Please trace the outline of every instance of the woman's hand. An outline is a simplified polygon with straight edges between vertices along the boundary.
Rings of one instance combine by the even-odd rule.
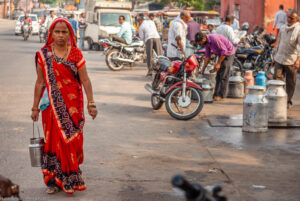
[[[91,116],[93,120],[95,119],[98,113],[97,108],[96,107],[92,107],[88,106],[88,112],[90,116]]]
[[[39,117],[39,111],[32,111],[31,117],[33,121],[37,122]]]

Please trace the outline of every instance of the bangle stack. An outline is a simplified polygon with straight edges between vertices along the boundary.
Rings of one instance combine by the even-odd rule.
[[[40,109],[36,107],[32,107],[31,111],[32,109],[32,111],[36,111],[40,112]]]
[[[96,105],[94,101],[92,100],[90,101],[88,101],[88,107],[91,107],[96,108]]]

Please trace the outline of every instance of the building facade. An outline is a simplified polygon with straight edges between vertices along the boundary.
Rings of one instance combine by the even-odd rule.
[[[276,13],[279,9],[279,5],[284,4],[284,11],[291,10],[297,10],[300,14],[300,0],[221,0],[221,16],[223,19],[228,15],[235,15],[239,21],[241,26],[244,22],[248,22],[252,31],[253,26],[259,25],[257,26],[262,26],[266,29],[267,33],[273,33],[273,25]]]

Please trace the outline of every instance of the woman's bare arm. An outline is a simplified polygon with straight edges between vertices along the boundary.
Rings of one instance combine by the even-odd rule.
[[[89,77],[87,73],[86,67],[85,65],[79,69],[78,72],[81,83],[82,83],[85,90],[88,101],[93,101],[93,94],[91,82]]]
[[[35,84],[34,93],[34,99],[33,104],[32,113],[31,117],[33,121],[38,121],[39,113],[38,107],[39,105],[40,100],[42,95],[43,89],[45,83],[42,70],[42,68],[38,63],[37,70],[37,79]]]

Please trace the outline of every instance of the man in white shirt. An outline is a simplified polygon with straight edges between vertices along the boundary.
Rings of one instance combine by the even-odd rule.
[[[234,15],[230,18],[232,18],[232,24],[230,26],[234,29],[232,30],[236,31],[240,29],[239,22]]]
[[[179,16],[173,21],[169,29],[168,36],[168,40],[167,57],[168,57],[172,60],[177,60],[181,59],[181,54],[185,56],[186,41],[187,33],[187,25],[186,23],[190,21],[191,16],[189,12],[187,11],[183,11],[185,12],[181,12]],[[178,52],[177,48],[179,48],[181,52]]]
[[[50,12],[50,16],[47,17],[45,23],[47,30],[48,31],[53,21],[57,19],[57,16],[55,15],[53,10],[51,11]]]
[[[287,24],[287,16],[286,12],[283,11],[284,7],[285,6],[281,5],[279,7],[280,10],[276,13],[274,22],[273,26],[273,30],[275,30],[275,27],[277,27],[276,32],[276,36],[278,36],[279,30],[280,30],[282,26]]]
[[[139,18],[138,21],[140,23],[139,32],[139,37],[145,42],[146,46],[147,62],[148,72],[146,76],[151,76],[153,67],[152,68],[153,62],[153,58],[152,60],[153,54],[153,48],[158,56],[162,54],[162,47],[159,34],[156,28],[154,21],[150,20],[144,20],[143,18]]]
[[[240,40],[235,34],[232,27],[230,26],[232,23],[232,18],[230,17],[226,17],[225,19],[225,23],[221,24],[216,30],[216,33],[221,35],[228,39],[233,45],[237,45],[238,44]]]

